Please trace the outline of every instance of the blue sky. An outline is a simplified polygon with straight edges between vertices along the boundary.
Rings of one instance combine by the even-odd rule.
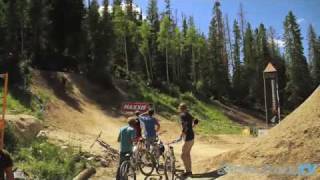
[[[281,39],[283,32],[283,22],[285,17],[291,9],[295,14],[301,27],[304,40],[304,46],[307,51],[307,28],[311,22],[314,26],[318,35],[320,35],[320,0],[221,0],[222,12],[229,15],[230,26],[232,24],[234,19],[238,18],[239,4],[242,3],[245,11],[245,17],[249,23],[250,22],[253,27],[257,27],[262,22],[267,27],[271,26],[275,28],[278,38]],[[173,11],[177,10],[180,20],[182,13],[188,16],[193,16],[196,24],[199,29],[206,34],[208,33],[210,21],[212,17],[212,11],[214,0],[171,0],[172,7]],[[141,7],[145,15],[147,10],[148,0],[134,0],[135,4]],[[164,8],[164,0],[158,0],[159,9],[161,12]]]

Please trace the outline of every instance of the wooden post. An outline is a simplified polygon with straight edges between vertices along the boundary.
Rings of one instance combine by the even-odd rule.
[[[280,123],[281,119],[280,104],[279,90],[278,79],[278,75],[276,78],[276,90],[277,94],[278,108],[278,123]]]
[[[7,99],[8,83],[8,73],[4,74],[3,73],[4,83],[3,96],[2,98],[3,102],[2,111],[2,115],[0,121],[0,149],[2,150],[4,146],[4,138],[5,122],[5,115],[7,107]]]
[[[265,106],[266,121],[266,128],[268,128],[268,112],[267,103],[267,99],[266,84],[266,80],[264,72],[263,74],[264,88],[264,92]]]

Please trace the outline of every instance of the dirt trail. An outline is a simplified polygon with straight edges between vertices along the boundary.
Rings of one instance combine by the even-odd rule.
[[[101,96],[110,97],[116,96],[115,92],[102,92],[99,88],[79,77],[71,75],[62,75],[69,83],[73,84],[69,93],[58,87],[53,88],[52,86],[57,86],[51,78],[57,78],[55,74],[45,73],[41,72],[33,82],[33,91],[44,90],[50,94],[54,94],[55,98],[49,104],[47,109],[46,122],[48,129],[48,137],[53,141],[64,144],[71,144],[75,146],[79,146],[83,150],[98,154],[102,153],[102,148],[96,145],[91,149],[89,148],[101,130],[102,132],[102,139],[116,149],[118,149],[118,144],[116,141],[118,134],[119,128],[125,124],[125,116],[117,115],[108,110],[117,108],[112,99],[104,99],[106,105],[97,102],[98,99],[102,101]],[[218,135],[220,136],[206,137],[197,136],[192,153],[194,173],[203,173],[203,165],[198,162],[202,162],[224,152],[237,148],[239,145],[251,140],[251,138],[246,138],[237,136],[225,135]],[[180,131],[180,126],[178,123],[169,121],[158,115],[161,125],[161,129],[166,131],[161,138],[166,142],[178,138]],[[105,179],[108,177],[113,176],[115,172],[115,168],[99,169],[96,175],[93,179]],[[181,144],[177,144],[175,148],[177,159],[180,160]],[[64,95],[57,95],[56,91],[63,91]]]

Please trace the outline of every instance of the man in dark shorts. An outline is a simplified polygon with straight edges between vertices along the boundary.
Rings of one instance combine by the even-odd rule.
[[[6,180],[14,180],[14,176],[12,171],[13,163],[13,162],[8,152],[4,150],[0,150],[0,180],[4,180],[6,176]]]
[[[190,155],[192,147],[193,147],[194,143],[194,139],[195,135],[194,134],[193,128],[197,123],[198,125],[198,120],[195,119],[189,114],[188,109],[186,104],[182,103],[179,106],[180,118],[182,127],[182,131],[181,136],[183,138],[184,142],[182,149],[182,151],[181,158],[185,167],[185,173],[182,175],[186,177],[191,176],[192,176],[192,168],[191,155]]]

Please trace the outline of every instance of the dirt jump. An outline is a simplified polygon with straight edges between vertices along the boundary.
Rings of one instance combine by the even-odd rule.
[[[197,135],[192,153],[194,179],[212,179],[216,178],[227,179],[279,179],[279,176],[255,174],[239,174],[228,173],[224,176],[217,172],[223,163],[233,163],[239,165],[247,164],[253,166],[259,166],[264,164],[283,165],[289,165],[306,162],[315,163],[319,163],[320,159],[320,88],[318,88],[308,100],[284,120],[277,126],[269,131],[268,135],[258,138],[236,135],[219,135],[208,137]],[[57,74],[53,74],[45,72],[38,72],[39,74],[33,82],[33,91],[47,91],[48,94],[54,94],[54,97],[48,105],[46,118],[47,135],[51,141],[64,145],[70,144],[79,147],[83,150],[96,154],[103,154],[103,148],[98,145],[90,147],[99,133],[102,132],[101,139],[108,143],[113,149],[118,149],[117,137],[119,132],[119,128],[126,124],[125,117],[118,113],[118,107],[116,102],[120,102],[125,95],[118,91],[113,90],[105,91],[82,78],[78,76],[70,74],[62,74],[61,76],[69,82],[70,86],[68,92],[59,89],[59,84],[52,80],[57,78]],[[181,130],[179,124],[168,120],[160,116],[156,116],[160,120],[161,131],[165,131],[161,137],[164,142],[168,142],[175,139],[179,136]],[[112,166],[105,168],[98,168],[96,174],[90,179],[114,179],[116,170],[117,161]],[[181,149],[182,144],[178,144],[174,146],[178,163],[178,169],[183,169],[180,159]],[[280,176],[280,179],[302,179],[304,177]],[[148,179],[164,179],[160,176],[155,176]],[[320,178],[319,174],[312,178],[315,180]],[[142,175],[138,179],[145,179]]]

